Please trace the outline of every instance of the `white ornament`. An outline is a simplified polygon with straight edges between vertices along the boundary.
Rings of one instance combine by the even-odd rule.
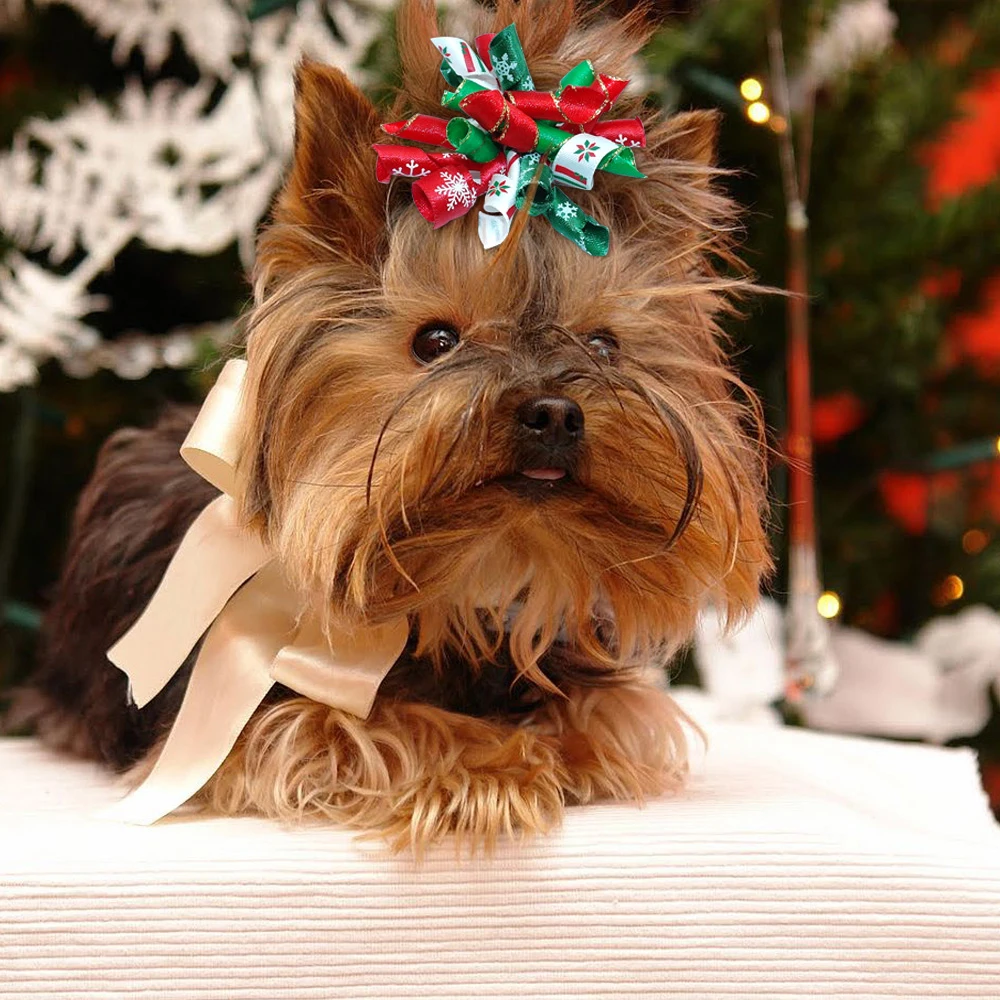
[[[947,719],[935,735],[940,740],[975,734],[987,723],[991,710],[989,694],[991,686],[996,696],[1000,699],[1000,613],[986,606],[971,606],[955,615],[934,619],[920,630],[915,638],[916,647],[934,660],[941,672],[941,700]]]
[[[447,210],[452,211],[459,204],[467,208],[472,206],[476,199],[476,195],[465,176],[458,172],[442,171],[440,175],[444,183],[435,188],[435,192],[447,197]]]
[[[0,342],[0,392],[10,392],[22,386],[33,384],[37,378],[37,370],[32,356],[12,342]]]
[[[1000,615],[986,607],[971,607],[953,616],[934,619],[920,630],[913,644],[886,641],[852,628],[834,628],[831,643],[841,671],[837,686],[829,696],[804,703],[802,709],[810,726],[836,731],[929,740],[936,743],[977,734],[990,716],[990,687],[1000,696]]]
[[[0,346],[11,343],[23,356],[64,357],[76,349],[91,349],[100,339],[98,332],[80,321],[82,317],[107,307],[105,298],[87,294],[87,285],[91,277],[89,270],[82,265],[64,276],[51,273],[14,252],[8,256],[0,267],[0,331],[4,331]]]
[[[793,109],[801,106],[810,91],[824,86],[877,59],[891,44],[898,18],[889,8],[888,0],[848,0],[833,12],[825,28],[812,44],[807,53],[803,70],[790,84],[791,98]]]
[[[770,598],[762,598],[754,611],[743,624],[731,631],[727,631],[723,617],[711,606],[701,613],[697,624],[694,649],[695,661],[707,694],[720,704],[727,706],[736,714],[762,709],[781,698],[784,690],[784,625],[782,608]]]
[[[112,58],[119,64],[126,62],[133,50],[140,49],[146,66],[157,71],[168,56],[175,37],[203,73],[211,73],[225,79],[232,73],[234,60],[245,48],[249,28],[245,12],[238,4],[200,0],[62,0],[42,0],[43,3],[67,3],[92,24],[99,35],[114,40]]]

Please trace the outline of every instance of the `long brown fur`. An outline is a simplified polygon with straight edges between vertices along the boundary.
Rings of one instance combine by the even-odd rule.
[[[650,135],[642,182],[601,174],[594,191],[573,197],[612,232],[609,256],[591,259],[542,220],[521,218],[498,251],[481,249],[474,211],[435,232],[415,210],[406,185],[378,185],[370,145],[378,139],[379,114],[339,70],[305,62],[297,78],[295,162],[260,244],[248,331],[249,419],[244,445],[244,517],[268,537],[295,585],[325,606],[328,627],[409,616],[411,644],[384,684],[370,718],[363,721],[280,690],[250,721],[232,754],[199,797],[206,806],[225,813],[253,811],[285,819],[319,815],[418,849],[448,833],[489,846],[503,832],[548,830],[558,822],[564,805],[604,798],[638,799],[676,787],[687,768],[682,716],[647,673],[690,639],[698,610],[711,600],[736,621],[752,606],[770,562],[763,528],[764,486],[759,405],[730,369],[717,320],[746,285],[732,252],[735,210],[715,184],[713,115],[694,112],[660,120],[626,96],[615,113],[644,115]],[[515,22],[538,88],[551,89],[580,58],[593,58],[602,72],[626,76],[649,30],[640,12],[616,22],[583,23],[570,0],[500,0],[490,30]],[[72,707],[67,678],[113,667],[69,663],[60,609],[82,597],[63,591],[49,617],[41,677],[22,712],[71,745],[125,767],[134,719],[66,721]],[[570,397],[586,415],[586,437],[571,483],[547,496],[525,497],[503,484],[518,468],[517,407],[541,394]],[[431,2],[404,2],[397,26],[405,76],[394,114],[441,113],[439,61],[428,39],[440,33]],[[461,345],[429,366],[417,363],[410,350],[415,333],[432,321],[461,331]],[[146,769],[177,705],[167,697],[143,743]],[[101,542],[83,514],[71,546],[70,566]],[[594,355],[588,341],[609,330],[620,346],[611,360]],[[88,490],[112,498],[121,487],[109,469]],[[155,583],[153,574],[130,594],[134,619]],[[120,617],[99,636],[107,647],[128,623]],[[172,525],[174,546],[189,519],[187,507]],[[115,730],[103,752],[96,725]],[[153,430],[140,447],[157,447],[164,433]]]

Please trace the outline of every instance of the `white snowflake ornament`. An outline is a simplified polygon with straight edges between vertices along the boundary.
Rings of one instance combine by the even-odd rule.
[[[421,167],[419,163],[415,160],[409,160],[403,167],[395,168],[390,172],[395,176],[418,179],[430,174],[430,170]]]
[[[121,341],[104,341],[84,317],[106,304],[88,294],[88,286],[134,240],[154,250],[210,256],[235,243],[246,266],[251,264],[256,231],[283,176],[293,143],[294,70],[303,55],[350,70],[358,65],[381,26],[379,15],[393,0],[306,0],[251,22],[247,17],[248,0],[39,0],[72,6],[101,36],[113,40],[112,58],[122,65],[138,51],[147,69],[155,72],[177,44],[199,68],[202,77],[191,87],[164,80],[146,89],[133,78],[118,98],[101,102],[85,96],[60,119],[27,121],[16,133],[10,150],[0,153],[0,229],[20,249],[45,255],[37,263],[15,255],[0,264],[0,392],[31,382],[40,363],[57,357],[69,374],[84,377],[105,366],[126,377],[140,377],[151,368],[193,356],[188,333],[182,329],[157,338],[138,331]]]

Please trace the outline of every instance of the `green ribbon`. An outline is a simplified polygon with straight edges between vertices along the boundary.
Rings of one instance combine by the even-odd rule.
[[[248,19],[252,21],[266,16],[284,7],[290,7],[295,8],[297,4],[297,0],[251,0],[248,12]]]
[[[591,256],[606,256],[610,246],[610,233],[608,229],[586,213],[560,189],[548,164],[542,164],[533,198],[528,210],[530,216],[544,216],[555,230],[579,246]],[[520,171],[516,203],[518,210],[523,210],[528,193],[542,159],[539,153],[523,154],[520,159]]]
[[[476,162],[483,163],[491,161],[501,154],[501,149],[478,123],[468,118],[454,118],[449,121],[446,132],[447,138],[457,152]]]
[[[536,90],[514,23],[510,24],[495,35],[488,46],[494,74],[504,90]]]

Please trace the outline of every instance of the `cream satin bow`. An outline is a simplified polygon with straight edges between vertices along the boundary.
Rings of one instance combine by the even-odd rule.
[[[240,524],[236,500],[240,487],[237,479],[245,360],[230,360],[211,391],[180,451],[190,467],[223,493],[200,513],[184,536],[153,597],[136,623],[111,649],[107,656],[129,677],[131,697],[141,709],[161,691],[207,630],[178,715],[157,761],[145,781],[104,815],[133,824],[151,824],[184,803],[208,781],[229,753],[245,725],[275,682],[307,697],[364,718],[369,714],[379,685],[402,652],[409,632],[405,616],[378,627],[361,626],[332,636],[325,635],[316,612],[288,584],[273,553],[257,533]]]

